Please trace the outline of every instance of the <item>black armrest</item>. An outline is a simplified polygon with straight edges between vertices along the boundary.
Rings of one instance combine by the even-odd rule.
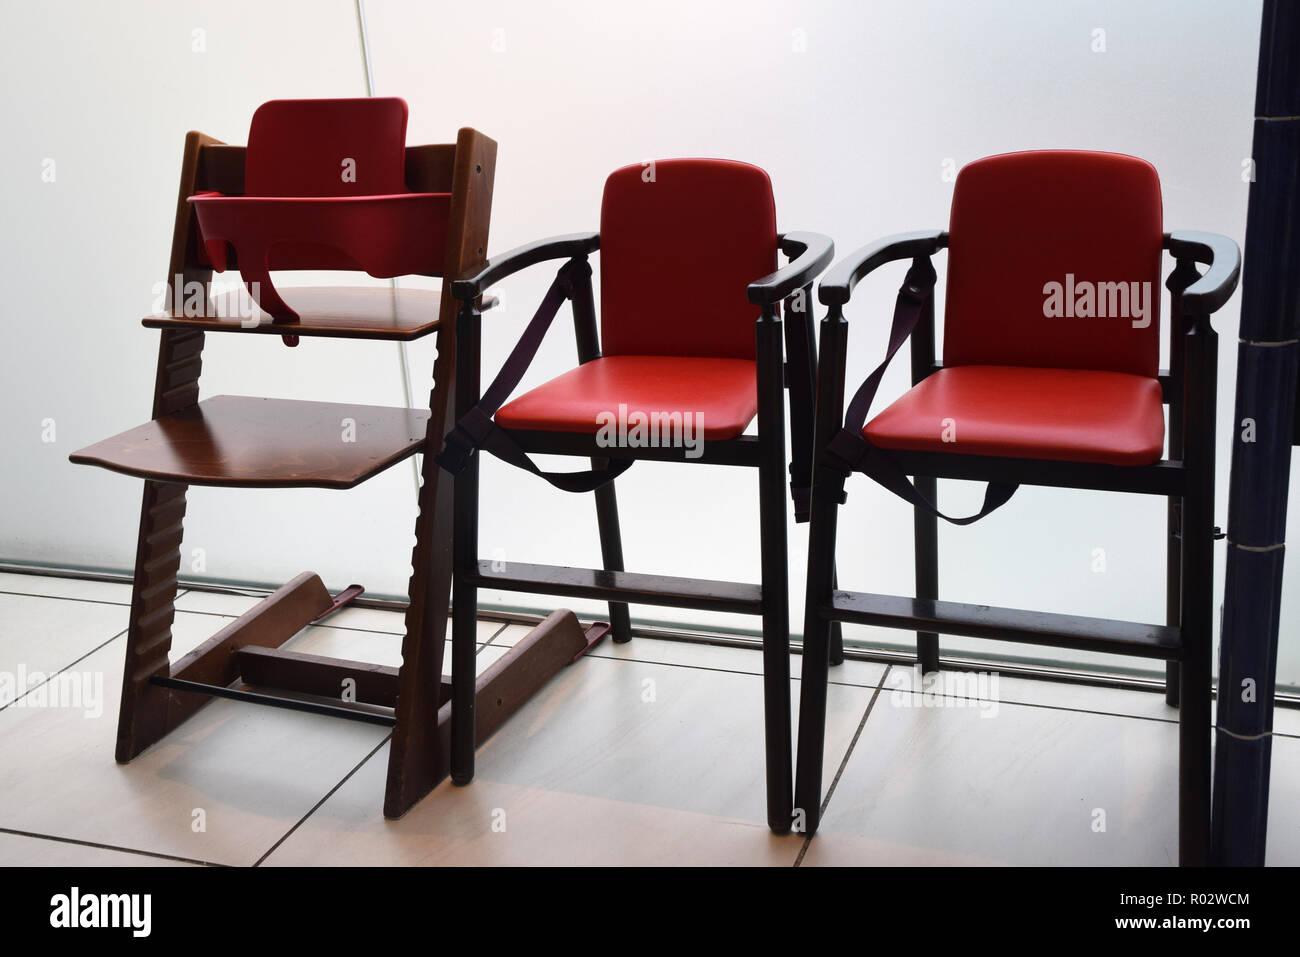
[[[489,260],[475,276],[453,280],[452,285],[453,296],[463,302],[475,298],[497,282],[525,268],[547,260],[564,259],[587,255],[599,249],[599,233],[575,233],[535,241],[516,248]]]
[[[857,283],[870,272],[888,262],[931,255],[947,245],[947,233],[940,230],[927,230],[893,235],[863,247],[835,265],[819,285],[819,300],[826,305],[843,305],[848,302]]]
[[[1209,266],[1208,271],[1182,293],[1183,304],[1196,312],[1208,315],[1222,307],[1235,291],[1240,273],[1240,252],[1236,243],[1227,237],[1211,233],[1191,231],[1179,231],[1165,235],[1163,245],[1175,258],[1192,260]]]
[[[792,260],[787,265],[768,275],[749,284],[747,291],[748,299],[752,304],[765,305],[777,302],[813,281],[829,264],[834,254],[834,245],[829,237],[814,232],[791,232],[778,237],[780,250]]]

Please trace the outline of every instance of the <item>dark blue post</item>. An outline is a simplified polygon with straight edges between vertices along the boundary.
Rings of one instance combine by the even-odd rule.
[[[1225,865],[1264,865],[1265,855],[1273,709],[1291,446],[1296,440],[1297,370],[1300,356],[1300,236],[1295,229],[1300,217],[1300,4],[1288,0],[1264,0],[1253,146],[1254,181],[1250,185],[1237,372],[1236,413],[1232,423],[1232,464],[1228,517],[1228,541],[1214,768],[1211,863]]]

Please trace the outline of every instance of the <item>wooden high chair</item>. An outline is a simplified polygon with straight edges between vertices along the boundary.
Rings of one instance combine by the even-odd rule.
[[[767,813],[770,830],[783,835],[792,827],[786,478],[799,515],[812,452],[807,430],[812,413],[812,283],[834,256],[830,238],[811,232],[778,233],[772,185],[766,172],[750,164],[718,159],[683,158],[623,167],[605,180],[599,232],[536,241],[493,259],[479,273],[453,283],[461,304],[456,425],[437,460],[456,480],[457,514],[454,576],[452,777],[467,784],[474,775],[476,724],[484,700],[459,663],[472,661],[478,588],[608,600],[615,641],[630,637],[628,602],[754,615],[762,622]],[[625,572],[613,480],[638,459],[752,468],[758,471],[760,584]],[[603,566],[597,569],[515,563],[502,570],[478,556],[479,449],[541,477],[560,490],[595,493]],[[493,285],[529,266],[562,261],[541,305],[494,381],[483,390],[480,383],[480,297]],[[571,302],[579,365],[509,401],[564,301]],[[625,441],[607,433],[615,409],[657,424],[653,442]],[[528,453],[576,456],[590,461],[592,468],[573,472],[543,472]],[[601,314],[597,315],[588,257],[600,252]],[[787,457],[784,420],[787,386],[796,439]],[[694,453],[682,442],[687,427],[698,430]],[[756,420],[756,435],[745,431]]]
[[[427,454],[423,461],[401,669],[301,654],[280,647],[302,629],[332,613],[363,590],[355,585],[332,597],[316,573],[304,572],[172,665],[169,660],[187,490],[192,484],[231,488],[351,488],[418,452],[437,451],[452,426],[456,314],[449,281],[482,268],[487,247],[497,144],[472,128],[461,129],[454,144],[405,147],[406,105],[400,98],[272,101],[255,112],[247,147],[232,146],[197,132],[187,133],[169,268],[170,311],[143,321],[162,332],[151,421],[71,455],[73,460],[145,479],[115,758],[126,763],[173,730],[215,696],[393,726],[384,814],[399,817],[448,773],[450,702],[441,677],[451,574],[452,480]],[[237,396],[198,397],[202,350],[207,333],[279,334],[292,346],[303,336],[408,342],[435,332],[439,349],[428,410]],[[592,644],[571,612],[556,612],[476,680],[481,704],[478,743],[550,677]],[[276,292],[269,272],[280,269],[360,269],[380,278],[412,274],[444,277],[442,292],[381,288],[308,288]],[[210,295],[211,272],[237,266],[260,308],[241,317],[236,294]],[[343,420],[354,420],[353,441],[343,440]]]
[[[1236,289],[1241,258],[1233,241],[1203,232],[1164,232],[1160,182],[1154,166],[1134,157],[1100,152],[1045,150],[990,156],[965,166],[956,180],[949,229],[894,235],[859,250],[827,272],[818,296],[829,309],[821,328],[815,434],[817,466],[813,483],[795,805],[805,810],[806,833],[816,833],[821,813],[830,623],[836,621],[915,630],[922,673],[940,669],[938,634],[949,634],[1166,661],[1168,701],[1179,706],[1179,862],[1204,864],[1210,831],[1211,679],[1217,337],[1210,319]],[[1168,500],[1166,623],[1120,621],[941,600],[938,591],[937,518],[968,525],[1006,503],[1020,484],[1160,496]],[[838,519],[848,476],[861,472],[914,506],[916,597],[841,590],[833,577]],[[847,323],[844,312],[858,283],[884,264],[912,260],[896,303],[886,356],[845,404]],[[936,508],[936,483],[939,478],[988,482],[981,510],[953,519]],[[910,344],[913,387],[872,418],[868,413],[887,364],[905,343]],[[1161,327],[1159,296],[1162,250],[1171,253],[1170,368],[1158,369]],[[935,361],[934,255],[948,249],[942,362]]]

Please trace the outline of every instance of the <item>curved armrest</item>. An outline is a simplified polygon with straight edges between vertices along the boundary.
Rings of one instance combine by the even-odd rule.
[[[481,295],[486,289],[503,279],[525,268],[547,260],[564,259],[587,255],[599,249],[599,233],[574,233],[535,241],[521,246],[489,260],[475,276],[453,280],[452,285],[453,296],[459,300],[466,301]]]
[[[947,245],[947,233],[941,230],[927,230],[892,235],[861,248],[834,266],[819,285],[819,300],[826,305],[842,305],[848,302],[857,283],[870,272],[888,262],[931,255]]]
[[[749,302],[760,305],[766,305],[780,301],[797,289],[808,285],[828,266],[834,254],[834,245],[830,238],[822,234],[810,232],[791,232],[778,237],[779,248],[792,260],[786,266],[748,285],[747,294]]]
[[[1188,259],[1210,266],[1208,271],[1182,293],[1183,304],[1195,311],[1208,315],[1222,307],[1235,291],[1240,273],[1240,252],[1236,243],[1227,237],[1217,234],[1193,231],[1180,231],[1166,234],[1163,245],[1175,258]]]

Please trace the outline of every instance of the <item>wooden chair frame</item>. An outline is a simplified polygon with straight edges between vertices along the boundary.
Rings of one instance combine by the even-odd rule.
[[[510,563],[503,572],[478,557],[478,455],[471,455],[455,479],[456,502],[453,645],[452,778],[467,784],[474,774],[476,688],[465,676],[474,652],[474,623],[479,587],[608,600],[615,641],[630,638],[629,602],[756,615],[763,621],[765,727],[768,824],[773,832],[783,834],[791,830],[792,756],[790,717],[786,470],[783,338],[804,337],[810,359],[813,331],[810,313],[813,280],[829,263],[834,251],[829,239],[809,232],[779,235],[778,246],[792,261],[787,266],[748,285],[748,300],[762,309],[756,324],[758,434],[705,443],[699,458],[687,458],[684,449],[601,447],[592,435],[508,429],[508,433],[526,452],[581,456],[600,469],[611,459],[659,460],[757,468],[759,472],[762,585],[629,573],[624,567],[614,482],[595,489],[603,569],[591,569]],[[495,283],[527,267],[554,259],[582,263],[599,249],[599,234],[573,234],[528,244],[493,260],[477,275],[452,284],[460,305],[456,406],[458,419],[478,404],[481,321],[477,300]],[[588,269],[579,269],[571,299],[579,363],[600,358],[598,326]],[[806,422],[811,416],[811,370],[791,369],[791,395],[792,417]],[[777,306],[785,299],[787,321],[783,324]]]
[[[304,627],[334,611],[362,590],[357,585],[332,598],[317,575],[305,571],[173,665],[169,660],[188,486],[349,488],[417,452],[437,451],[452,424],[457,348],[452,280],[482,268],[487,248],[497,146],[491,138],[465,127],[453,143],[406,148],[406,182],[411,191],[452,194],[442,291],[434,313],[433,294],[382,289],[334,290],[341,306],[368,293],[409,304],[370,319],[347,307],[303,315],[300,321],[247,323],[222,315],[184,316],[179,308],[189,284],[200,282],[207,300],[212,270],[201,262],[195,220],[187,197],[202,189],[242,195],[245,150],[194,131],[186,136],[169,269],[172,311],[143,321],[161,332],[151,423],[73,454],[70,459],[145,478],[115,757],[124,764],[171,732],[215,696],[392,726],[384,814],[398,818],[446,776],[449,767],[450,685],[441,679],[451,577],[452,480],[424,455],[400,669],[296,653],[280,647]],[[387,445],[378,461],[346,470],[331,464],[329,453],[305,473],[281,463],[237,467],[217,453],[239,444],[249,447],[267,437],[222,433],[225,449],[218,450],[211,434],[218,409],[244,414],[257,399],[225,397],[198,402],[204,338],[207,331],[406,341],[436,332],[438,350],[428,411],[361,407]],[[591,642],[571,612],[556,612],[475,681],[473,656],[466,665],[468,677],[494,706],[480,725],[476,742],[481,742],[555,672]],[[164,448],[179,437],[202,449],[178,467],[160,466],[142,453],[142,433]],[[355,704],[337,702],[344,679],[355,681]],[[247,684],[285,689],[295,697],[249,690]],[[296,403],[310,414],[325,404]],[[291,427],[283,427],[283,441],[293,446]]]
[[[813,482],[795,805],[804,812],[808,835],[817,832],[821,810],[829,630],[834,621],[917,630],[918,658],[923,674],[939,670],[938,633],[1153,658],[1167,661],[1167,700],[1180,706],[1179,810],[1180,863],[1201,865],[1206,859],[1210,831],[1211,677],[1217,338],[1209,318],[1234,292],[1241,262],[1234,242],[1208,233],[1179,232],[1164,235],[1163,246],[1177,262],[1166,284],[1171,293],[1171,366],[1158,375],[1169,412],[1169,459],[1141,467],[912,451],[890,451],[924,496],[935,502],[937,478],[959,479],[1161,495],[1168,498],[1166,624],[1162,626],[941,601],[938,597],[937,517],[914,508],[916,598],[841,591],[833,582],[839,504],[843,503],[846,473],[822,463],[816,469]],[[818,456],[843,425],[847,323],[843,311],[858,281],[886,262],[932,256],[948,245],[945,231],[899,234],[861,249],[830,271],[819,287],[819,298],[830,309],[821,323],[815,446]],[[936,371],[933,297],[910,340],[912,384]],[[1194,264],[1209,264],[1203,276]]]

